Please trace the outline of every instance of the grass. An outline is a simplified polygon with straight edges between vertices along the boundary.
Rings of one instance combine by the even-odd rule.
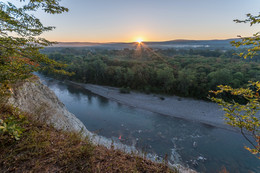
[[[156,172],[160,173],[165,172],[177,172],[172,170],[165,164],[154,163],[141,157],[125,153],[121,151],[107,148],[102,146],[94,146],[87,138],[83,139],[79,134],[57,130],[51,126],[39,121],[35,120],[34,116],[26,113],[20,113],[11,107],[5,106],[0,106],[0,119],[2,119],[6,122],[15,122],[17,128],[22,132],[19,140],[17,140],[8,133],[0,131],[0,168],[1,172],[93,172],[97,173],[114,172],[131,172],[135,173],[140,172],[154,173]]]

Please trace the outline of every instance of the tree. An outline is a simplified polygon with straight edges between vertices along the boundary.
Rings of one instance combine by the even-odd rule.
[[[260,118],[258,112],[260,109],[260,99],[259,95],[260,89],[260,82],[249,82],[248,88],[239,88],[235,89],[229,86],[224,86],[222,85],[218,86],[219,90],[215,91],[210,91],[216,95],[223,94],[230,94],[234,97],[230,102],[226,99],[213,97],[211,99],[223,107],[223,109],[226,113],[225,114],[225,119],[227,124],[240,129],[241,134],[244,136],[247,141],[251,144],[253,148],[244,147],[252,153],[258,155],[259,159],[260,149]],[[241,99],[245,99],[247,103],[243,104],[241,103]]]
[[[41,9],[45,12],[51,14],[58,14],[69,11],[68,9],[62,6],[60,6],[59,1],[61,0],[31,0],[27,1],[23,0],[20,0],[21,6],[19,8],[10,2],[5,3],[0,1],[0,96],[7,93],[6,91],[10,88],[10,84],[14,83],[18,81],[27,79],[33,74],[31,73],[40,69],[47,69],[54,72],[60,73],[64,73],[69,74],[62,69],[65,65],[57,62],[48,58],[44,55],[39,52],[45,45],[46,47],[54,43],[42,38],[38,37],[44,32],[54,30],[54,26],[43,26],[39,19],[35,17],[31,12]]]
[[[46,69],[57,73],[70,74],[61,69],[66,66],[48,58],[38,51],[44,47],[53,44],[44,38],[37,37],[44,32],[53,30],[55,28],[51,26],[43,26],[39,19],[34,16],[31,12],[41,9],[45,12],[51,14],[57,14],[67,12],[68,9],[60,5],[58,0],[20,0],[21,6],[19,8],[10,2],[5,3],[0,1],[0,109],[4,98],[8,95],[8,91],[11,91],[11,84],[27,79],[33,74],[31,73],[40,69]],[[4,120],[0,119],[0,132],[6,133],[15,139],[19,139],[20,132],[15,122],[6,119]]]
[[[257,55],[260,50],[260,32],[258,32],[254,34],[253,37],[247,37],[237,36],[242,39],[240,40],[242,41],[232,41],[231,44],[237,48],[243,46],[247,46],[250,48],[247,48],[247,52],[238,54],[240,57],[244,57],[245,59],[248,57],[252,58]],[[234,20],[234,22],[239,23],[250,23],[250,26],[257,24],[260,24],[260,14],[255,16],[249,13],[249,14],[245,15],[248,17],[244,20],[237,20],[239,19]]]
[[[226,112],[225,116],[226,123],[232,126],[240,129],[240,131],[246,140],[251,144],[251,148],[245,147],[248,150],[253,154],[255,154],[260,160],[260,116],[258,111],[260,110],[260,95],[259,97],[260,89],[260,81],[254,82],[249,81],[247,88],[239,88],[235,89],[229,86],[225,86],[221,85],[217,88],[220,90],[210,92],[213,93],[217,96],[210,99],[216,102],[224,108],[222,109]],[[249,57],[251,58],[257,55],[260,50],[260,31],[251,37],[244,37],[238,36],[242,39],[239,41],[232,41],[231,44],[237,47],[243,46],[247,46],[247,52],[241,53],[238,55],[245,58]],[[252,14],[247,14],[247,19],[243,20],[234,20],[235,22],[240,23],[250,23],[250,26],[260,23],[260,14],[256,16],[250,15]],[[224,94],[224,95],[231,94],[233,99],[231,101],[224,98],[217,97]],[[245,101],[245,103],[241,103],[241,99]]]
[[[157,79],[160,87],[161,85],[162,87],[164,92],[166,92],[166,93],[170,91],[174,83],[175,79],[173,73],[173,69],[169,67],[166,66],[166,67],[157,70]]]

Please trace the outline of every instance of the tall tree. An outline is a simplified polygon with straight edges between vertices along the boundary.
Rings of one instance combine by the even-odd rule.
[[[20,81],[24,80],[30,77],[34,71],[41,69],[46,69],[58,73],[68,73],[61,69],[66,66],[48,58],[38,51],[44,47],[53,44],[46,39],[38,37],[44,32],[53,30],[55,28],[51,26],[43,26],[39,19],[34,16],[32,12],[40,9],[49,14],[58,14],[69,11],[68,9],[60,5],[58,0],[20,0],[21,7],[17,7],[9,1],[5,3],[0,1],[0,109],[4,99],[9,93],[11,91],[11,84]],[[21,133],[15,122],[6,122],[0,118],[0,132],[8,133],[13,138],[18,140]]]
[[[50,31],[56,27],[50,26],[44,26],[39,19],[35,17],[32,13],[40,9],[47,13],[52,14],[58,14],[69,11],[68,9],[60,5],[60,0],[20,0],[20,7],[15,6],[12,2],[0,2],[0,96],[7,93],[5,92],[10,88],[10,84],[17,82],[17,81],[26,79],[31,76],[31,73],[40,69],[47,69],[54,72],[61,73],[67,73],[62,69],[65,65],[57,62],[48,58],[44,55],[39,52],[45,45],[46,47],[54,43],[43,38],[39,37],[43,32]]]

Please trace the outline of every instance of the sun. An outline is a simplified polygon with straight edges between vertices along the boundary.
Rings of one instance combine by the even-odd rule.
[[[143,41],[143,39],[139,38],[139,40],[138,38],[136,42],[139,44],[141,44]]]

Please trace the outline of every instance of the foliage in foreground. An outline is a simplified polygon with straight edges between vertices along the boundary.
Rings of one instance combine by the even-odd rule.
[[[47,13],[52,14],[57,14],[69,11],[67,8],[60,6],[59,1],[61,0],[54,0],[50,1],[42,0],[31,0],[27,1],[21,0],[20,3],[20,7],[16,7],[15,5],[10,2],[0,2],[0,96],[5,95],[7,90],[10,89],[10,84],[26,79],[31,77],[31,73],[40,69],[47,69],[51,71],[65,74],[66,72],[62,69],[65,65],[54,61],[39,52],[39,50],[46,46],[53,44],[47,40],[43,38],[37,37],[44,32],[53,30],[55,28],[51,26],[44,26],[40,21],[40,20],[33,15],[32,12],[40,9]]]
[[[260,116],[258,112],[260,109],[260,96],[259,98],[260,85],[259,81],[257,82],[249,82],[248,88],[243,88],[233,89],[232,87],[220,85],[218,91],[211,91],[217,95],[223,93],[229,93],[233,96],[246,100],[246,103],[244,104],[233,99],[231,102],[224,99],[211,97],[211,99],[216,102],[224,108],[222,109],[226,112],[225,116],[228,124],[232,126],[240,129],[241,133],[244,137],[251,145],[254,148],[244,147],[248,150],[253,154],[255,154],[260,160]],[[260,50],[260,31],[251,37],[241,37],[240,35],[241,41],[233,41],[232,44],[237,47],[246,46],[250,46],[247,48],[247,52],[238,54],[239,56],[244,57],[245,60],[248,57],[252,58],[256,56]],[[260,14],[256,16],[251,14],[247,14],[247,19],[243,20],[234,20],[235,22],[240,23],[250,23],[250,26],[257,24],[260,24]]]
[[[241,88],[233,89],[233,87],[220,85],[219,90],[215,91],[210,91],[217,96],[222,94],[224,95],[231,94],[232,96],[236,96],[236,99],[228,100],[225,98],[211,97],[211,100],[217,103],[222,106],[225,112],[225,119],[227,124],[234,127],[239,128],[241,133],[245,138],[252,146],[254,148],[244,147],[248,150],[253,154],[255,154],[260,160],[260,115],[258,111],[260,110],[260,98],[259,94],[260,90],[260,82],[250,82],[247,88]],[[241,105],[241,99],[244,99],[246,103]]]
[[[163,164],[157,164],[140,157],[124,153],[120,151],[106,148],[101,146],[95,146],[87,139],[82,139],[79,134],[71,133],[57,130],[38,121],[34,120],[32,115],[19,113],[12,108],[4,106],[0,110],[0,118],[5,121],[9,118],[16,122],[16,124],[23,132],[20,137],[20,140],[15,140],[14,138],[10,138],[11,133],[0,132],[0,168],[1,172],[159,172],[157,173],[166,172],[176,172],[171,170]]]
[[[39,19],[34,16],[33,12],[40,9],[49,14],[58,14],[69,11],[68,9],[60,5],[58,0],[27,0],[29,1],[20,0],[20,7],[15,6],[13,3],[0,1],[0,101],[12,94],[12,90],[11,85],[18,82],[23,81],[31,77],[33,72],[38,71],[39,69],[52,71],[56,73],[69,74],[62,69],[67,66],[50,59],[45,55],[41,54],[39,50],[46,46],[53,44],[46,39],[38,37],[44,32],[55,29],[51,26],[44,26]],[[11,136],[18,140],[21,132],[16,126],[15,122],[9,119],[5,120],[0,119],[0,130],[12,134]]]
[[[249,48],[247,48],[247,52],[243,53],[241,53],[238,55],[245,58],[246,59],[248,57],[252,58],[260,54],[257,53],[260,51],[260,32],[258,32],[254,34],[253,37],[247,37],[237,36],[241,38],[241,41],[231,41],[232,45],[238,48],[238,47],[249,46]],[[248,17],[244,20],[237,20],[239,19],[233,20],[237,23],[250,23],[250,26],[257,24],[260,24],[260,14],[255,16],[249,13],[250,14],[245,15]]]

